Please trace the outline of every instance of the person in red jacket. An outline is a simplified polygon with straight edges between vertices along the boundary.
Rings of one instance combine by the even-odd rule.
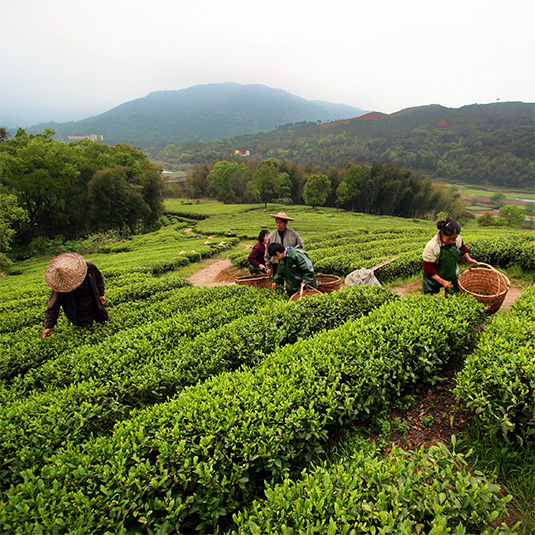
[[[50,336],[57,322],[60,308],[63,308],[65,314],[69,321],[78,326],[90,326],[94,321],[103,322],[108,321],[108,314],[104,306],[105,296],[104,279],[100,271],[92,262],[86,261],[78,253],[64,253],[55,257],[47,266],[44,277],[46,283],[52,290],[45,312],[44,329],[42,333],[43,338]]]
[[[267,239],[270,231],[264,229],[260,231],[258,238],[258,242],[256,243],[248,257],[249,266],[249,270],[251,274],[267,274],[267,269],[264,263],[265,259],[264,260]]]
[[[459,273],[458,262],[462,256],[470,263],[478,263],[469,254],[469,250],[464,243],[460,235],[460,225],[454,220],[448,218],[437,223],[438,234],[427,243],[423,252],[423,271],[422,294],[437,294],[443,286],[447,294],[459,291],[457,281]]]

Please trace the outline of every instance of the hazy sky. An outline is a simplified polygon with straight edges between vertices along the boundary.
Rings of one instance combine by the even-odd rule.
[[[535,2],[531,0],[335,0],[271,0],[262,2],[223,0],[0,0],[0,34],[2,38],[0,69],[0,126],[26,126],[40,122],[76,120],[99,114],[129,100],[143,97],[152,91],[181,89],[199,84],[224,82],[257,83],[283,89],[307,99],[349,104],[360,108],[390,113],[413,106],[435,103],[454,108],[469,104],[502,101],[535,102]]]

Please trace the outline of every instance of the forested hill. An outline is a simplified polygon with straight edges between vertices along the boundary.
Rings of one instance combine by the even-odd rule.
[[[248,150],[252,158],[261,160],[270,157],[280,160],[293,160],[322,167],[345,167],[348,162],[369,163],[375,161],[403,166],[440,178],[455,179],[469,182],[522,187],[534,187],[535,166],[534,127],[535,103],[507,102],[481,105],[471,105],[456,109],[435,105],[406,109],[390,115],[374,112],[349,120],[338,121],[326,124],[308,123],[283,125],[274,131],[206,144],[194,143],[167,146],[164,150],[152,153],[152,157],[168,163],[200,163],[232,157],[237,149],[242,153]]]
[[[233,83],[200,85],[175,91],[158,91],[141,98],[120,105],[100,115],[76,122],[43,124],[27,129],[28,133],[36,133],[51,127],[56,133],[55,139],[66,142],[70,136],[102,135],[105,143],[114,144],[123,140],[145,150],[151,147],[196,140],[210,141],[271,130],[288,122],[311,121],[329,121],[363,115],[364,111],[348,105],[307,100],[282,90],[256,84],[245,85]]]

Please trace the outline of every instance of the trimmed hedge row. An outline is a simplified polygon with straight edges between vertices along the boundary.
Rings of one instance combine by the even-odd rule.
[[[345,424],[365,420],[386,406],[391,399],[435,381],[441,367],[452,358],[461,356],[473,337],[475,328],[484,318],[483,308],[470,297],[460,295],[447,299],[431,296],[388,303],[369,315],[279,350],[255,368],[221,375],[186,390],[174,400],[143,411],[133,418],[116,425],[113,435],[89,441],[81,446],[67,446],[49,459],[45,466],[22,472],[24,481],[11,487],[4,496],[0,509],[0,519],[4,530],[14,533],[45,531],[51,533],[73,532],[164,533],[203,530],[213,532],[229,521],[231,514],[262,494],[264,480],[300,470],[327,448],[331,434]]]
[[[190,282],[180,277],[161,279],[157,279],[151,276],[141,274],[137,274],[128,278],[128,283],[125,278],[113,279],[106,291],[107,308],[125,302],[131,302],[146,298],[154,293],[192,286]],[[12,333],[29,326],[36,325],[42,325],[44,320],[44,312],[50,293],[48,289],[46,297],[27,299],[17,305],[17,300],[13,302],[12,306],[4,308],[0,314],[0,333]],[[116,280],[121,283],[120,287],[114,284]]]
[[[455,392],[461,402],[470,412],[484,434],[503,437],[508,441],[524,443],[535,438],[535,286],[531,286],[517,299],[509,315],[497,315],[480,339],[477,349],[469,356],[463,369],[458,375]]]
[[[134,407],[143,407],[164,400],[181,389],[223,371],[232,370],[241,365],[253,365],[280,346],[295,342],[299,338],[305,338],[321,330],[336,327],[348,320],[356,318],[389,301],[400,298],[383,288],[357,287],[292,303],[278,303],[262,314],[245,317],[200,335],[194,340],[186,341],[169,354],[161,352],[149,361],[106,376],[106,383],[96,377],[65,389],[33,394],[29,398],[0,408],[0,457],[6,459],[0,478],[5,484],[16,481],[21,470],[40,463],[64,442],[78,443],[90,437],[107,434],[118,420],[126,418]]]
[[[206,305],[196,302],[193,297],[189,298],[190,306],[184,312],[176,313],[172,310],[168,310],[165,318],[149,323],[144,323],[128,330],[124,329],[99,344],[84,347],[70,352],[62,353],[38,366],[20,373],[14,387],[21,391],[37,390],[64,387],[76,382],[91,379],[104,381],[111,375],[124,373],[158,360],[158,356],[166,357],[167,353],[174,351],[177,346],[205,331],[231,321],[245,314],[257,313],[281,299],[275,292],[268,292],[245,287],[241,290],[234,289],[226,294],[233,297],[226,299],[210,299]],[[12,365],[10,371],[22,367]],[[215,291],[214,297],[218,295]]]
[[[408,535],[412,534],[503,535],[517,533],[505,524],[495,528],[491,527],[506,514],[506,505],[512,497],[501,497],[499,486],[490,482],[480,472],[471,472],[464,456],[450,452],[443,443],[408,454],[395,446],[386,458],[377,451],[358,451],[349,458],[342,459],[333,465],[323,464],[304,471],[298,480],[286,479],[278,485],[267,484],[266,499],[254,501],[250,509],[233,515],[236,527],[232,534],[250,534],[313,535],[363,533]]]
[[[81,328],[68,324],[64,318],[60,319],[53,335],[45,339],[41,338],[41,325],[20,331],[15,339],[10,335],[1,340],[2,358],[0,362],[0,379],[8,383],[57,356],[66,357],[87,347],[103,343],[123,331],[134,329],[141,330],[149,328],[150,323],[178,314],[185,315],[199,307],[208,307],[214,303],[222,303],[227,299],[232,299],[240,296],[245,300],[259,294],[258,290],[243,287],[231,286],[215,288],[192,288],[188,287],[183,290],[160,292],[148,296],[142,292],[137,295],[147,297],[141,301],[125,302],[116,307],[110,307],[110,320],[104,325],[96,324],[89,328]],[[211,313],[206,311],[207,319],[201,314],[199,320],[200,329],[209,318]],[[275,292],[268,295],[262,294],[262,298],[277,299]],[[18,382],[18,390],[24,393],[25,387]],[[163,285],[161,289],[172,287]]]

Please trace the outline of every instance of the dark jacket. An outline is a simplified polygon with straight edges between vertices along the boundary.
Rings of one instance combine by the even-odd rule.
[[[60,308],[62,307],[67,318],[75,325],[79,325],[78,313],[79,311],[75,295],[75,291],[67,292],[60,292],[52,291],[45,312],[45,316],[44,329],[52,329],[57,323]],[[100,300],[100,296],[104,296],[105,290],[104,279],[98,268],[91,261],[86,261],[87,267],[87,274],[84,283],[86,284],[93,303],[92,311],[93,319],[98,322],[104,322],[108,320],[108,314],[104,306]]]
[[[259,241],[253,248],[251,252],[248,257],[248,261],[254,268],[258,268],[260,264],[264,265],[264,257],[266,246],[264,243]]]
[[[284,258],[279,261],[279,266],[276,274],[273,279],[274,283],[281,284],[286,280],[286,292],[291,296],[300,289],[301,282],[307,284],[315,288],[318,286],[314,271],[313,265],[306,251],[298,247],[294,248],[290,247],[287,252]]]

